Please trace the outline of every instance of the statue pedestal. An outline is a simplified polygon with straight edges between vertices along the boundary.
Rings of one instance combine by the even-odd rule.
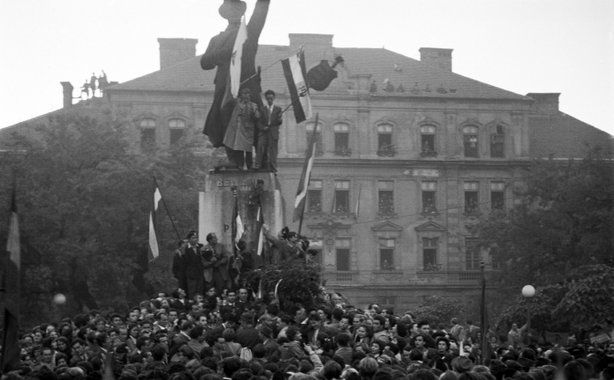
[[[204,191],[199,192],[199,223],[198,228],[199,238],[202,243],[206,243],[206,235],[211,232],[215,233],[221,243],[232,249],[232,220],[234,204],[233,187],[237,187],[238,207],[245,231],[243,238],[247,243],[248,249],[256,249],[258,242],[257,216],[258,208],[258,197],[260,200],[264,221],[275,234],[284,227],[281,192],[279,183],[273,173],[265,172],[235,171],[224,172],[208,174],[205,179],[205,186]],[[262,191],[255,191],[259,186]]]

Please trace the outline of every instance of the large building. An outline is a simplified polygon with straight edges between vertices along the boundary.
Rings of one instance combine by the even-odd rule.
[[[481,262],[489,273],[499,270],[495,254],[478,249],[475,227],[481,218],[496,210],[504,211],[514,205],[514,189],[522,184],[524,172],[531,159],[538,157],[581,157],[587,145],[605,144],[611,149],[612,136],[559,111],[557,93],[532,93],[520,95],[453,73],[451,49],[421,48],[419,61],[382,48],[335,48],[332,35],[308,34],[290,34],[289,46],[260,45],[256,63],[263,68],[262,89],[273,89],[282,108],[291,104],[279,60],[292,54],[303,46],[309,67],[323,59],[331,61],[340,54],[346,63],[338,67],[339,76],[324,92],[312,92],[314,117],[297,126],[291,112],[285,112],[279,143],[279,180],[286,206],[285,219],[292,229],[292,206],[306,147],[318,113],[318,156],[314,165],[302,233],[322,241],[321,263],[328,288],[339,290],[357,304],[372,302],[399,307],[415,305],[428,295],[463,297],[470,303],[477,290]],[[113,114],[130,130],[135,151],[153,146],[163,151],[185,137],[201,139],[204,153],[208,142],[200,133],[212,100],[214,71],[201,70],[193,39],[160,39],[160,70],[108,88],[103,102],[111,107]]]

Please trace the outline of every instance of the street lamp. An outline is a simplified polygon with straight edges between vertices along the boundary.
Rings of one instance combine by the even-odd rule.
[[[522,289],[522,296],[528,299],[530,299],[534,296],[536,292],[534,287],[531,285],[525,285]],[[531,313],[530,306],[527,302],[527,344],[528,346],[531,342],[530,336],[531,320]]]

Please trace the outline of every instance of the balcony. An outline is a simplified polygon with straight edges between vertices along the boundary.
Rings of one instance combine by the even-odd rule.
[[[339,146],[335,148],[334,155],[336,156],[347,157],[351,156],[352,152],[351,148],[342,146]]]
[[[377,151],[377,155],[381,157],[394,157],[396,154],[396,150],[394,145],[381,145]]]
[[[479,282],[481,278],[481,274],[480,270],[454,271],[446,271],[441,268],[441,265],[436,265],[436,268],[429,267],[417,272],[418,279],[427,280],[432,280],[433,282],[449,284],[470,284]],[[487,279],[493,277],[501,271],[495,270],[489,270],[484,272]]]
[[[437,156],[437,152],[433,150],[422,150],[420,154],[422,158],[423,157],[435,157]]]

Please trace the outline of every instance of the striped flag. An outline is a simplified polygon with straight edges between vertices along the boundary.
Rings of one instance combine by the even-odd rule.
[[[242,59],[243,45],[247,39],[247,28],[245,23],[245,19],[246,18],[242,17],[233,48],[230,65],[230,92],[233,98],[236,98],[238,96],[241,80],[241,69]]]
[[[4,265],[4,285],[5,297],[4,320],[4,334],[2,344],[2,362],[0,368],[3,374],[20,368],[19,327],[20,281],[20,265],[21,259],[19,227],[16,203],[16,191],[14,186],[12,195],[11,208],[9,219],[7,243],[6,265]]]
[[[316,139],[318,124],[318,114],[316,114],[316,120],[311,138],[309,143],[301,177],[299,181],[294,207],[293,222],[294,222],[302,218],[304,212],[308,188],[316,150]]]
[[[311,104],[309,93],[309,87],[306,80],[307,76],[305,66],[304,52],[301,50],[296,54],[282,60],[282,66],[285,78],[287,83],[296,121],[297,124],[310,118],[312,113]]]
[[[262,207],[260,204],[258,209],[257,216],[257,227],[259,231],[258,236],[258,241],[257,250],[256,252],[258,256],[262,256],[264,245],[265,240],[263,227],[264,221],[264,219],[262,213]]]
[[[359,185],[358,192],[356,200],[355,210],[354,211],[357,219],[359,217],[360,207],[361,188],[361,187],[360,183]]]
[[[240,216],[238,204],[238,197],[236,189],[233,189],[233,194],[235,200],[233,210],[232,231],[232,239],[236,248],[238,248],[238,243],[241,239],[244,233],[244,227]]]
[[[159,249],[157,235],[157,230],[156,226],[157,222],[157,218],[156,217],[159,204],[162,197],[156,180],[154,176],[154,186],[153,203],[150,211],[149,218],[149,249],[150,259],[152,260],[156,259],[159,255]]]

